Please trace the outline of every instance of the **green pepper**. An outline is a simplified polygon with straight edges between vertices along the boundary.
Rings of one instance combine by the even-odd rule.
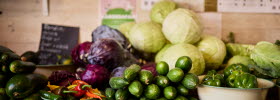
[[[258,86],[257,77],[253,75],[248,73],[246,73],[238,75],[234,81],[234,87],[237,88],[257,88]]]
[[[40,94],[42,99],[45,100],[63,100],[62,96],[54,94],[50,92],[42,90],[39,91]]]
[[[226,79],[226,85],[230,87],[234,87],[234,82],[237,76],[241,74],[243,74],[243,72],[239,71],[233,71],[231,75]]]
[[[238,64],[233,64],[229,66],[224,69],[224,74],[225,78],[229,77],[234,71],[240,71],[244,72],[249,73],[250,71],[248,67],[240,63],[236,63]]]
[[[65,97],[67,93],[77,93],[77,91],[69,91],[66,87],[62,86],[61,86],[57,88],[52,91],[52,93],[56,94],[54,95],[59,95]]]
[[[215,70],[210,70],[212,71],[208,71],[206,76],[205,76],[203,80],[203,84],[213,86],[218,86],[219,87],[223,85],[224,84],[223,80],[224,82],[224,79],[222,75],[221,74],[217,74]]]

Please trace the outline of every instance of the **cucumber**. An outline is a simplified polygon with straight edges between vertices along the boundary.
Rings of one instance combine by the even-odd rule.
[[[147,86],[145,90],[145,94],[144,92],[146,98],[151,99],[157,99],[160,95],[161,92],[159,87],[158,86],[154,84],[151,84]]]
[[[124,71],[124,78],[129,81],[131,81],[135,79],[138,74],[138,73],[141,69],[142,68],[138,65],[134,64],[132,65],[126,69]]]
[[[157,75],[155,79],[156,83],[155,81],[156,85],[158,85],[160,87],[164,88],[170,85],[168,84],[170,83],[168,78],[165,76],[163,76],[159,75],[158,77]]]
[[[16,60],[12,62],[9,67],[10,71],[14,73],[31,73],[35,71],[36,67],[36,65],[34,63],[30,62],[26,62],[18,60]]]
[[[111,88],[106,88],[105,93],[106,99],[110,100],[114,100],[115,92],[115,90]]]
[[[191,61],[190,57],[186,56],[181,56],[183,57],[179,57],[176,62],[175,65],[175,67],[180,68],[186,73],[188,73],[190,70],[192,66],[192,59]]]
[[[1,67],[2,72],[3,72],[7,74],[11,74],[12,73],[9,68],[9,65],[5,64],[2,64]]]
[[[163,93],[165,98],[170,99],[175,99],[177,95],[177,92],[175,88],[171,86],[167,86],[169,87],[164,88],[164,93]]]
[[[12,61],[16,60],[20,60],[20,56],[12,52],[6,52],[2,53],[2,55],[0,57],[0,61],[2,64],[9,65]]]
[[[23,61],[34,62],[32,63],[38,64],[39,62],[38,54],[32,51],[26,51],[26,52],[22,54],[20,59]]]
[[[120,89],[125,87],[130,83],[122,77],[112,77],[111,79],[110,77],[109,84],[111,87],[111,88],[116,89]]]
[[[41,93],[38,92],[34,93],[27,97],[22,100],[41,100],[40,94]]]
[[[151,72],[147,70],[141,70],[139,73],[139,78],[140,82],[141,82],[146,85],[150,84],[151,83],[153,79],[153,75],[152,72]]]
[[[0,73],[0,88],[4,88],[9,78],[8,77],[8,76],[3,73]]]
[[[174,99],[177,100],[188,100],[186,97],[182,96],[178,96]]]
[[[140,97],[143,91],[143,87],[141,83],[137,80],[134,81],[130,84],[128,88],[130,93],[135,96],[138,97]]]
[[[169,100],[165,98],[166,97],[162,97],[158,99],[155,100]]]
[[[140,100],[151,100],[145,97],[141,97]]]
[[[41,89],[45,87],[46,87],[47,83],[47,78],[45,76],[38,74],[18,74],[14,76],[7,82],[5,89],[8,96],[12,98],[19,99],[24,98]]]
[[[160,62],[156,64],[156,70],[159,75],[166,75],[169,71],[169,66],[166,62],[162,61],[160,61]]]
[[[194,75],[196,74],[191,73],[187,73],[182,81],[181,80],[182,85],[188,89],[192,89],[196,88],[197,84],[198,86],[199,81],[198,76]]]
[[[0,55],[5,52],[14,52],[12,50],[6,47],[0,45]]]
[[[129,93],[127,89],[118,89],[115,94],[115,100],[127,100],[129,96]]]
[[[183,79],[184,75],[184,71],[182,69],[178,68],[174,68],[170,70],[167,75],[168,79],[172,82],[179,82]]]
[[[177,90],[179,94],[183,96],[187,96],[189,92],[189,90],[187,88],[180,84],[180,85],[177,86]]]

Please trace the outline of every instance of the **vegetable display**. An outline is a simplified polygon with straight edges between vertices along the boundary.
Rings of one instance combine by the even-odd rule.
[[[89,65],[91,64],[87,65],[86,70],[82,73],[80,77],[82,78],[80,79],[86,82],[94,87],[102,88],[106,82],[107,84],[109,79],[109,73],[108,75],[109,71],[104,67],[99,65]]]
[[[78,45],[73,49],[72,48],[71,56],[75,65],[77,65],[81,67],[86,67],[84,66],[88,63],[86,58],[90,50],[90,46],[92,45],[92,42],[84,42]]]
[[[175,3],[171,1],[162,1],[158,2],[154,4],[152,9],[151,10],[150,15],[150,19],[155,22],[160,23],[162,23],[168,14],[177,8]]]

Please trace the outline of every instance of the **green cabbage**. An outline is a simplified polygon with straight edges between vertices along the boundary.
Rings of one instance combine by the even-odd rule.
[[[163,54],[158,54],[156,55],[160,57],[156,57],[156,62],[164,61],[168,63],[169,67],[169,69],[171,69],[175,68],[175,64],[178,58],[182,56],[189,56],[192,60],[192,67],[190,71],[189,72],[194,74],[199,75],[203,73],[205,69],[205,64],[202,53],[198,50],[198,48],[190,44],[183,43],[179,43],[179,44],[172,45],[169,47],[165,48],[158,53],[162,53]]]
[[[280,76],[280,46],[278,46],[274,44],[269,42],[261,41],[262,42],[258,42],[254,49],[252,51],[250,57],[257,65],[255,68],[259,73],[270,76],[275,78],[279,78]]]
[[[254,45],[246,44],[242,44],[232,43],[228,43],[227,45],[226,43],[227,52],[231,54],[232,56],[236,55],[247,56],[249,57],[251,53],[251,52],[254,48]]]
[[[200,39],[201,34],[203,30],[202,24],[201,23],[198,19],[198,16],[193,12],[187,9],[179,8],[178,9],[170,13],[165,19],[163,23],[163,27],[162,29],[165,36],[172,44],[182,43],[186,43],[193,44],[199,41]]]
[[[153,22],[141,22],[143,23],[138,23],[133,26],[129,33],[129,39],[133,47],[140,51],[143,51],[149,53],[155,53],[159,51],[164,45],[166,42],[166,40],[163,34],[162,33],[161,29],[161,25],[157,23]]]
[[[232,59],[231,57],[227,63],[227,67],[228,66],[232,64],[235,64],[240,63],[246,66],[253,65],[254,65],[254,63],[252,59],[249,59],[251,58],[247,56],[235,55],[237,56],[233,56]]]
[[[213,36],[207,35],[203,35],[201,41],[199,41],[197,45],[198,49],[202,52],[205,62],[206,66],[206,69],[210,69],[208,70],[214,69],[218,69],[221,64],[222,64],[224,59],[226,55],[226,48],[224,43],[219,39]]]
[[[172,44],[167,44],[156,54],[155,59],[156,62],[161,62],[159,60],[162,58],[165,53],[165,52],[168,48],[172,46]]]
[[[131,29],[136,23],[134,22],[127,22],[122,24],[121,24],[118,29],[126,38],[129,38],[129,32]]]
[[[152,10],[151,8],[150,16],[151,20],[158,23],[162,23],[163,21],[169,13],[176,9],[176,4],[174,2],[170,1],[169,1],[163,0],[165,1],[160,1],[154,4]]]

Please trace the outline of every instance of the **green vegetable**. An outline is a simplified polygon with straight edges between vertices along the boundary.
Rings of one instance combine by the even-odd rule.
[[[189,92],[189,90],[185,87],[183,85],[179,84],[177,87],[177,90],[179,94],[183,96],[187,96]]]
[[[159,61],[165,54],[165,52],[170,46],[171,48],[172,44],[167,43],[169,44],[167,44],[157,53],[155,57],[155,61],[158,63],[161,61]],[[166,74],[167,74],[167,73],[166,72]]]
[[[192,97],[187,98],[190,100],[197,100],[199,99]]]
[[[227,63],[227,66],[234,64],[240,63],[246,66],[253,65],[255,65],[252,59],[249,58],[251,57],[245,56],[235,55],[237,56],[233,56],[232,59],[231,57]]]
[[[27,97],[22,100],[41,100],[41,96],[40,98],[41,94],[39,92],[35,92],[37,93],[34,93]]]
[[[8,75],[3,74],[5,73],[0,72],[0,88],[4,88],[6,84],[9,79]]]
[[[143,91],[143,86],[142,85],[139,81],[135,80],[129,85],[129,87],[128,88],[130,93],[135,96],[138,97],[140,97]]]
[[[254,49],[253,49],[251,54],[250,57],[257,65],[258,66],[254,66],[255,69],[262,74],[270,76],[275,78],[279,78],[280,76],[280,46],[278,46],[274,44],[268,42],[262,41],[260,42],[258,42]]]
[[[140,82],[141,82],[146,85],[150,84],[151,83],[153,79],[153,75],[152,72],[151,72],[147,70],[141,70],[139,73],[139,78]]]
[[[176,88],[175,88],[171,86],[167,86],[169,87],[164,88],[164,97],[168,99],[176,99],[174,98],[178,95],[177,94]]]
[[[243,72],[239,71],[233,71],[233,72],[226,80],[226,85],[230,87],[235,87],[234,82],[238,75],[243,74]]]
[[[37,91],[43,88],[47,85],[47,78],[45,76],[38,74],[18,74],[14,76],[7,82],[5,89],[8,96],[14,98],[19,99],[24,98]]]
[[[192,62],[192,66],[189,72],[189,73],[193,73],[197,75],[199,75],[203,73],[205,69],[205,64],[203,56],[201,52],[194,46],[190,44],[181,43],[179,44],[173,45],[169,47],[163,52],[162,53],[164,54],[160,54],[160,56],[161,57],[156,57],[155,61],[157,62],[164,61],[169,64],[169,69],[173,69],[175,67],[177,59],[183,56],[187,56],[191,58]],[[156,55],[158,56],[158,54]]]
[[[135,79],[138,74],[138,73],[141,69],[142,68],[138,65],[134,64],[124,70],[124,75],[123,75],[126,80],[131,81]]]
[[[187,56],[181,56],[183,57],[179,57],[175,64],[175,67],[180,68],[185,72],[187,72],[185,73],[189,72],[192,66],[192,60]]]
[[[5,91],[5,88],[0,88],[0,100],[8,100],[9,97],[7,95]],[[0,47],[1,47],[1,46],[0,45]]]
[[[194,74],[190,73],[187,73],[181,82],[181,84],[187,88],[188,89],[192,89],[196,88],[197,84],[198,86],[199,81],[198,77]]]
[[[69,95],[66,96],[66,100],[81,100],[77,98],[69,94]]]
[[[168,73],[169,69],[169,67],[167,63],[163,61],[161,61],[157,63],[156,66],[156,70],[159,75],[166,75]]]
[[[111,88],[107,88],[106,87],[105,92],[106,99],[113,100],[114,100],[115,94],[115,90]]]
[[[256,76],[255,76],[251,74],[246,73],[238,75],[234,81],[234,87],[237,88],[257,88],[258,86],[258,84]]]
[[[202,25],[198,18],[198,17],[195,13],[190,10],[181,8],[178,8],[170,13],[165,19],[162,25],[163,25],[162,30],[166,38],[173,44],[184,43],[188,43],[193,44],[199,41],[200,39],[201,34],[203,30]]]
[[[162,33],[161,29],[162,29],[160,24],[153,22],[140,22],[142,23],[137,23],[137,24],[133,26],[129,33],[129,39],[131,43],[134,48],[140,51],[143,51],[149,53],[155,53],[159,51],[164,45],[166,42],[166,40],[163,34]]]
[[[155,3],[152,8],[150,13],[150,17],[152,21],[159,23],[162,23],[166,17],[169,13],[176,9],[176,4],[174,2],[170,1],[160,1],[156,3]]]
[[[224,82],[223,83],[224,79],[223,76],[221,74],[217,74],[215,70],[210,70],[212,71],[208,71],[207,75],[203,78],[202,83],[203,84],[212,86],[216,86],[221,87],[222,86]]]
[[[221,40],[216,37],[208,35],[203,35],[201,41],[200,40],[197,44],[198,49],[200,50],[203,55],[205,61],[206,67],[206,69],[218,69],[221,64],[222,64],[224,59],[226,55],[226,49],[225,45],[222,40]]]
[[[158,85],[160,87],[164,88],[170,85],[168,84],[170,83],[168,78],[165,76],[163,76],[159,75],[158,77],[157,75],[155,79],[156,83],[155,81],[156,85]]]
[[[16,60],[20,60],[20,56],[15,53],[11,52],[6,52],[2,53],[2,55],[0,57],[0,62],[3,64],[7,65],[11,63],[12,61]]]
[[[111,79],[110,77],[109,84],[111,87],[111,88],[116,89],[120,89],[125,87],[130,83],[122,77],[112,77]]]
[[[177,100],[188,100],[186,97],[182,96],[178,96],[174,99]]]
[[[41,99],[46,100],[63,100],[62,96],[53,94],[53,93],[47,91],[41,90],[39,92],[41,96]]]
[[[16,60],[12,62],[11,63],[9,67],[10,71],[14,73],[31,73],[35,71],[36,67],[36,65],[34,63],[30,62],[26,62],[18,60]]]
[[[168,100],[164,97],[160,97],[162,98],[156,99],[157,100]]]
[[[158,86],[154,84],[151,84],[147,86],[144,93],[145,97],[147,97],[149,99],[157,99],[159,97],[160,93],[161,92],[159,87]]]
[[[174,68],[170,70],[167,75],[168,79],[172,82],[180,82],[184,77],[184,73],[182,69],[178,68]]]
[[[233,56],[237,55],[246,56],[250,56],[251,53],[255,46],[254,45],[246,44],[241,44],[233,43],[230,43],[226,44],[226,49],[229,54]]]
[[[129,39],[129,33],[132,28],[136,23],[134,22],[126,22],[120,25],[119,26],[118,30],[128,39]]]
[[[115,100],[127,100],[129,95],[129,93],[127,89],[118,89],[115,94]]]
[[[141,97],[140,100],[151,100],[145,97]]]
[[[22,54],[20,59],[23,61],[34,62],[32,63],[38,64],[39,63],[39,59],[38,55],[39,57],[38,53],[31,51],[26,51],[26,52]]]
[[[274,44],[280,46],[280,40],[276,40]]]
[[[5,52],[14,52],[12,50],[6,47],[0,45],[0,55]]]
[[[240,71],[249,73],[250,71],[248,67],[242,64],[238,63],[239,64],[233,64],[229,66],[224,69],[224,74],[225,78],[226,78],[234,72],[232,71]]]

